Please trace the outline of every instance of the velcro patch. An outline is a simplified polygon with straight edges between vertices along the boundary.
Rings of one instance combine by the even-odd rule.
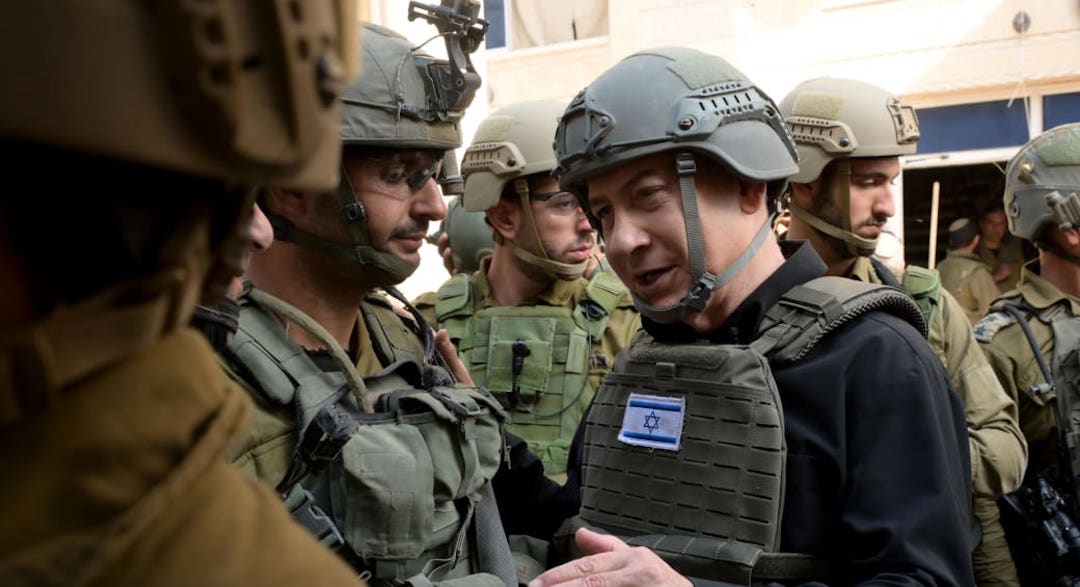
[[[999,330],[1004,327],[1015,322],[1015,319],[1010,313],[1003,312],[993,312],[982,318],[973,328],[974,336],[977,341],[984,343],[989,343]]]
[[[624,414],[622,427],[618,435],[618,440],[626,444],[651,448],[675,451],[679,451],[685,411],[685,397],[668,397],[631,393]]]

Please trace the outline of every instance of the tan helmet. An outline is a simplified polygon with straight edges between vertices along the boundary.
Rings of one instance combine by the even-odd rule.
[[[919,136],[918,122],[913,108],[879,87],[856,80],[829,78],[817,78],[801,83],[780,102],[779,107],[797,146],[799,157],[799,172],[789,180],[798,183],[809,183],[821,176],[823,170],[832,161],[852,158],[897,156],[915,153]],[[796,206],[791,207],[792,214],[824,233],[844,241],[852,254],[867,256],[874,252],[877,239],[865,239],[853,233],[850,225],[848,192],[845,184],[842,206],[845,217],[845,226],[837,227]]]
[[[500,109],[492,114],[480,124],[463,158],[461,169],[466,182],[462,202],[465,209],[471,211],[481,211],[489,209],[497,203],[506,184],[510,180],[538,173],[551,173],[556,166],[553,140],[558,122],[566,106],[566,102],[554,100],[537,100],[517,103]]]
[[[1047,226],[1056,226],[1063,229],[1080,228],[1080,122],[1055,127],[1033,139],[1020,149],[1007,166],[1004,202],[1010,233],[1034,242],[1042,248],[1051,248],[1052,243],[1040,237]]]
[[[0,69],[7,81],[0,90],[0,136],[54,146],[188,174],[244,184],[278,185],[300,189],[331,189],[338,181],[338,94],[349,73],[356,20],[354,4],[344,0],[295,3],[289,11],[277,3],[167,0],[151,3],[126,0],[43,0],[31,2],[5,2],[0,10]]]
[[[462,168],[465,186],[462,202],[466,211],[484,211],[496,206],[508,182],[513,181],[527,224],[532,227],[534,241],[542,255],[537,255],[524,248],[520,244],[503,239],[496,233],[493,238],[499,245],[509,247],[518,258],[545,271],[551,278],[571,280],[582,276],[588,267],[588,260],[577,263],[564,263],[551,259],[544,247],[532,213],[527,177],[536,174],[551,174],[557,165],[553,142],[559,120],[566,107],[566,102],[553,100],[536,100],[516,103],[500,109],[492,114],[479,125],[473,140],[463,157]]]

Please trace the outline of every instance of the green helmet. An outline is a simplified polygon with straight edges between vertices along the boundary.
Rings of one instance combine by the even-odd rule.
[[[473,273],[479,269],[481,260],[494,252],[495,244],[492,235],[491,227],[486,224],[486,215],[482,212],[468,211],[460,204],[460,198],[453,198],[449,204],[447,217],[442,224],[441,231],[447,233],[449,245],[452,251],[454,267],[457,272]]]
[[[0,15],[0,69],[8,81],[0,93],[0,135],[174,171],[241,184],[275,185],[293,189],[331,189],[337,184],[339,163],[338,92],[346,77],[344,38],[354,39],[356,15],[339,12],[349,3],[330,1],[304,3],[302,16],[269,3],[108,1],[52,0],[5,3]]]
[[[465,210],[476,211],[488,210],[497,204],[508,182],[512,181],[526,219],[542,257],[533,253],[514,242],[506,241],[496,234],[495,239],[499,245],[509,247],[518,258],[543,270],[552,278],[572,280],[582,276],[588,265],[588,260],[577,263],[563,263],[551,259],[545,250],[532,214],[527,177],[538,174],[550,175],[557,165],[552,142],[559,119],[566,106],[565,102],[550,100],[538,100],[517,103],[498,110],[481,123],[463,159],[462,170],[466,182],[463,197]]]
[[[1062,229],[1080,228],[1080,123],[1070,123],[1047,131],[1030,141],[1012,158],[1007,167],[1003,204],[1007,214],[1009,230],[1014,235],[1034,242],[1042,248],[1050,248],[1049,241],[1040,237],[1047,226],[1056,226]]]
[[[693,177],[696,171],[695,156],[716,160],[744,180],[767,182],[770,199],[782,193],[788,177],[798,171],[794,144],[774,102],[741,72],[721,58],[692,49],[675,47],[650,50],[631,55],[601,75],[571,101],[557,129],[555,144],[560,184],[584,200],[588,178],[643,156],[668,151],[675,151],[690,255],[691,289],[681,301],[667,308],[654,308],[636,299],[639,311],[657,322],[679,321],[688,311],[702,311],[712,291],[729,281],[749,260],[770,232],[769,222],[735,263],[718,276],[706,271]]]
[[[416,49],[408,39],[393,30],[366,22],[361,39],[362,76],[342,90],[341,139],[345,146],[386,147],[396,149],[426,149],[445,151],[459,147],[462,141],[459,123],[465,111],[442,111],[437,108],[438,98],[437,86],[429,68],[447,64],[445,60],[438,60]]]
[[[854,80],[827,78],[818,78],[802,82],[781,101],[780,108],[797,146],[799,155],[799,171],[790,180],[799,183],[808,183],[820,177],[824,169],[831,161],[851,158],[897,156],[915,153],[919,136],[918,122],[913,108],[877,86]],[[849,186],[845,185],[841,206],[845,214],[844,226],[835,226],[796,205],[791,205],[792,214],[822,232],[843,241],[851,255],[870,256],[876,248],[877,239],[865,239],[853,233],[849,213]]]
[[[447,88],[444,73],[452,64],[423,53],[406,38],[387,28],[368,23],[364,27],[359,49],[363,74],[358,79],[344,88],[340,133],[344,148],[355,147],[386,149],[421,149],[445,152],[461,145],[460,121],[472,95],[454,97],[453,88]],[[351,244],[336,243],[297,228],[280,216],[267,213],[275,229],[275,237],[330,255],[354,260],[371,280],[381,286],[390,286],[401,282],[415,271],[416,265],[376,248],[373,244],[363,204],[358,199],[343,166],[339,169],[340,181],[336,194],[342,213],[341,218],[351,237]]]

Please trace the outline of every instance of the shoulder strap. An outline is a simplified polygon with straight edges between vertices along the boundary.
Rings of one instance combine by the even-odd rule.
[[[860,315],[873,311],[883,311],[894,315],[914,326],[925,338],[927,334],[927,322],[918,305],[907,295],[889,286],[870,284],[842,277],[821,277],[791,289],[768,311],[759,329],[759,337],[750,346],[774,363],[793,362],[805,356],[825,335]]]
[[[932,323],[940,307],[941,287],[940,273],[936,270],[911,265],[907,267],[904,273],[902,282],[903,288],[915,299],[928,323]]]
[[[437,322],[441,325],[445,319],[462,314],[471,315],[472,311],[471,276],[467,274],[457,274],[440,286],[435,295],[435,314]]]
[[[1044,383],[1034,385],[1030,391],[1037,396],[1042,396],[1054,390],[1054,381],[1052,373],[1044,358],[1026,317],[1020,306],[1012,303],[1001,304],[1001,309],[1010,316],[1013,321],[1019,324],[1030,347],[1044,379]]]
[[[589,281],[585,288],[584,295],[578,302],[573,313],[575,324],[587,332],[595,342],[601,339],[612,314],[627,291],[625,287],[617,277],[605,271],[596,271]]]
[[[252,300],[249,291],[245,291],[238,300],[241,307],[237,332],[228,344],[227,351],[251,378],[255,388],[274,403],[282,405],[292,405],[296,389],[301,382],[323,373],[303,349],[290,340],[279,320],[267,310]]]

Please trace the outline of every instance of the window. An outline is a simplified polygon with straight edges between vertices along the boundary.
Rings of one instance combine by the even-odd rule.
[[[1068,123],[1080,122],[1080,92],[1066,94],[1048,95],[1044,97],[1043,107],[1044,115],[1044,129],[1048,130],[1057,126]]]
[[[1023,100],[1017,99],[1010,106],[1006,100],[921,109],[917,110],[921,136],[918,145],[918,153],[934,153],[1016,146],[1024,145],[1030,139]]]
[[[485,18],[490,22],[485,44],[488,49],[500,48],[519,49],[542,46],[608,35],[608,0],[484,0]]]

